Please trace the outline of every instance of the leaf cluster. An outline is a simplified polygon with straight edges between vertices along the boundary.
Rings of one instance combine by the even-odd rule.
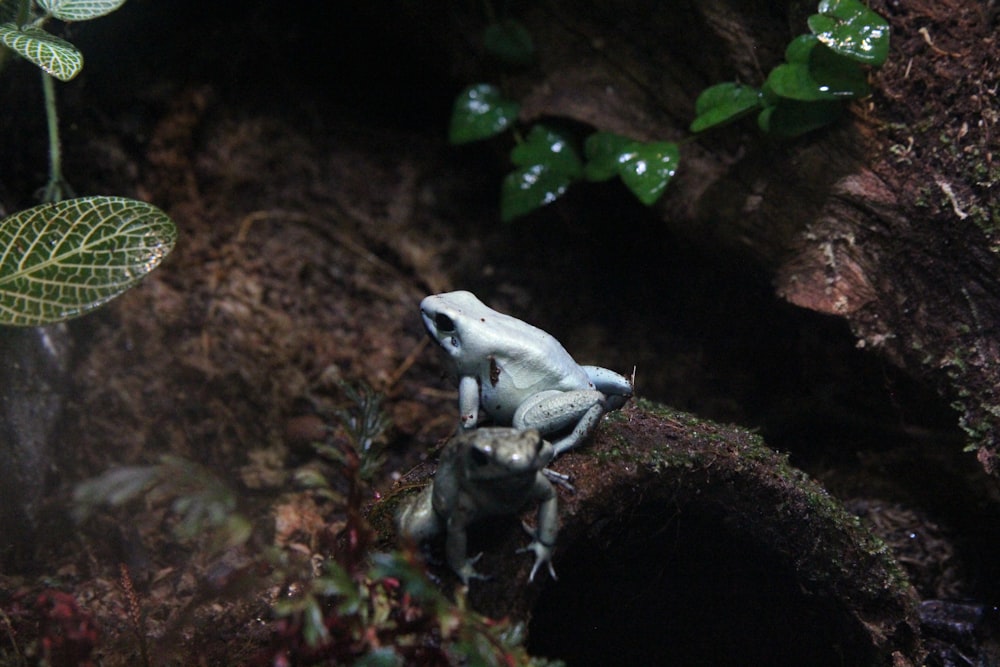
[[[695,102],[696,117],[689,129],[696,133],[727,124],[753,113],[757,113],[757,122],[762,131],[785,137],[795,137],[831,123],[840,116],[845,101],[869,95],[865,66],[879,66],[887,59],[890,33],[888,22],[857,0],[821,0],[817,12],[807,22],[812,33],[798,36],[786,47],[784,63],[774,68],[760,88],[738,83],[721,83],[705,89]]]
[[[706,88],[698,98],[690,130],[695,133],[728,124],[756,111],[760,129],[779,137],[795,137],[833,122],[841,114],[844,101],[868,95],[865,66],[879,66],[887,58],[889,42],[889,23],[857,0],[820,0],[816,14],[807,19],[811,33],[794,39],[785,51],[786,62],[773,70],[760,88],[738,83],[723,83]],[[509,156],[516,169],[505,177],[501,189],[501,218],[507,222],[559,199],[575,181],[604,181],[617,176],[644,205],[650,206],[660,198],[679,166],[679,144],[667,141],[642,142],[608,132],[595,132],[580,142],[574,136],[551,125],[532,126],[523,140],[519,137]],[[457,145],[490,138],[515,127],[521,108],[517,102],[506,98],[498,86],[479,82],[463,90],[454,101],[449,132],[450,142]],[[509,66],[522,66],[532,61],[534,48],[527,31],[513,20],[490,24],[484,35],[485,51]]]
[[[672,142],[641,142],[608,132],[600,132],[590,135],[581,143],[574,134],[551,124],[537,124],[511,149],[510,158],[516,169],[505,177],[501,190],[501,219],[511,221],[558,199],[575,183],[584,180],[594,182],[619,177],[630,191],[644,204],[651,205],[659,199],[676,170],[679,158],[679,146]],[[449,139],[454,144],[462,144],[489,138],[515,126],[521,105],[503,97],[499,88],[491,84],[480,83],[467,87],[456,99],[452,113]]]

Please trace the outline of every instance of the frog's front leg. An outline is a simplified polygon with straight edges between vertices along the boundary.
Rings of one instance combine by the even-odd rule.
[[[462,430],[469,430],[475,428],[478,424],[479,419],[480,397],[480,391],[479,382],[476,377],[467,375],[460,378],[458,387],[459,399],[460,422]]]
[[[464,513],[457,513],[448,519],[447,524],[446,549],[446,557],[450,567],[459,577],[463,583],[467,585],[471,579],[487,579],[488,577],[476,571],[473,565],[482,557],[482,553],[472,558],[467,558],[467,524]]]
[[[568,434],[553,443],[555,457],[581,443],[597,426],[603,414],[608,411],[604,394],[595,390],[559,391],[551,390],[540,392],[529,398],[518,408],[513,417],[513,427],[518,429],[537,428],[542,436],[572,428]]]
[[[533,530],[526,524],[522,524],[524,528],[533,538],[529,546],[519,549],[519,553],[531,551],[535,553],[536,558],[529,576],[529,581],[533,581],[536,574],[542,564],[546,565],[554,581],[558,579],[551,561],[558,531],[558,522],[557,495],[554,488],[543,474],[539,474],[534,487],[534,493],[541,501],[538,509],[536,521],[538,526]]]

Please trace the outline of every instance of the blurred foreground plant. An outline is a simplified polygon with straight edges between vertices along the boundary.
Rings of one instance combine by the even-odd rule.
[[[346,404],[336,412],[344,437],[313,444],[322,458],[336,466],[340,480],[327,479],[313,468],[304,468],[294,477],[302,487],[341,506],[344,522],[327,524],[332,534],[327,551],[305,560],[299,550],[271,547],[254,556],[256,564],[242,568],[229,589],[260,591],[260,574],[265,571],[275,596],[271,608],[275,621],[271,638],[259,661],[271,665],[343,664],[348,665],[544,665],[559,664],[529,657],[523,647],[524,627],[506,620],[491,620],[466,607],[463,589],[459,589],[453,602],[429,579],[414,547],[380,554],[371,552],[377,536],[364,514],[364,506],[372,495],[369,482],[383,460],[384,432],[390,421],[381,409],[381,396],[365,385],[340,385]],[[82,521],[101,505],[122,506],[139,498],[168,505],[175,518],[174,537],[217,556],[222,550],[250,544],[252,524],[238,509],[238,495],[204,466],[168,455],[155,465],[118,467],[76,487],[73,515]],[[335,490],[335,480],[347,485],[345,494]]]
[[[524,627],[505,621],[486,618],[467,608],[461,590],[453,603],[431,582],[413,547],[386,553],[370,553],[376,537],[362,510],[370,494],[369,482],[384,462],[384,431],[390,423],[381,408],[381,396],[365,385],[339,384],[348,404],[335,412],[348,438],[333,442],[313,443],[319,456],[337,464],[348,489],[343,501],[346,518],[335,549],[318,567],[318,574],[304,582],[291,579],[282,584],[282,596],[272,607],[280,621],[267,656],[272,665],[345,664],[373,666],[422,665],[536,665],[557,664],[529,657],[523,647]],[[328,498],[339,497],[323,477],[311,471],[296,477],[300,483]],[[292,573],[287,553],[283,553],[275,572]]]
[[[208,541],[204,545],[213,554],[246,542],[252,531],[251,522],[237,510],[238,497],[235,492],[208,469],[191,461],[176,456],[163,456],[160,463],[146,466],[125,466],[112,469],[97,477],[78,484],[74,492],[72,514],[76,521],[83,522],[100,506],[120,507],[141,497],[153,503],[169,502],[171,510],[178,520],[174,526],[174,536],[186,544],[202,537]]]

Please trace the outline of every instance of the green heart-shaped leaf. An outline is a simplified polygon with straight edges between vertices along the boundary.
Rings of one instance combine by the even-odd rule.
[[[856,62],[833,51],[822,44],[818,44],[813,49],[810,56],[809,67],[813,77],[832,91],[836,91],[836,96],[841,98],[850,97],[864,97],[870,93],[865,70]]]
[[[819,101],[805,102],[787,99],[781,99],[777,105],[765,108],[758,116],[758,124],[761,130],[776,136],[790,138],[798,136],[830,124],[840,117],[843,111],[843,104],[838,101]]]
[[[450,124],[449,139],[452,144],[462,144],[487,138],[503,132],[516,121],[521,106],[517,103],[503,98],[498,87],[488,84],[477,84],[464,89],[455,100]]]
[[[0,42],[26,59],[38,66],[50,75],[62,81],[69,81],[81,71],[83,64],[83,56],[72,44],[34,26],[19,28],[13,23],[0,24]]]
[[[511,20],[505,20],[500,22],[489,25],[484,33],[484,47],[487,52],[503,62],[511,65],[522,66],[530,64],[534,60],[535,50],[533,41],[529,32],[521,23]]]
[[[0,220],[0,325],[37,326],[78,316],[114,298],[138,282],[170,252],[176,240],[176,227],[164,212],[146,203],[119,197],[86,197],[33,207]]]
[[[820,43],[816,35],[804,34],[793,39],[786,48],[785,54],[785,58],[788,63],[808,64],[811,55],[814,48]]]
[[[571,140],[565,134],[544,125],[535,125],[530,131],[526,140],[513,148],[510,155],[511,160],[515,165],[523,167],[539,164],[543,165],[555,172],[568,176],[572,179],[580,178],[582,171],[582,162]]]
[[[604,131],[594,133],[587,137],[584,147],[584,153],[587,159],[584,169],[584,176],[591,181],[604,181],[619,175],[619,158],[629,144],[633,143],[631,139],[614,133]]]
[[[820,0],[818,14],[808,17],[808,25],[817,38],[836,53],[862,63],[877,66],[883,64],[888,54],[890,35],[890,27],[885,19],[869,9],[858,0]]]
[[[679,161],[679,146],[672,142],[662,142],[644,143],[634,142],[628,146],[627,151],[620,158],[619,173],[624,183],[642,203],[648,206],[653,204],[661,195],[676,172]]]
[[[126,0],[36,0],[37,4],[49,15],[64,21],[80,21],[93,19],[111,13],[123,5]]]
[[[696,117],[689,128],[693,132],[699,132],[734,121],[746,115],[761,106],[761,91],[757,88],[736,83],[723,83],[709,87],[702,91],[697,100],[695,106]]]
[[[503,180],[501,192],[501,220],[507,222],[553,202],[564,194],[574,179],[543,164],[534,164],[514,171]]]
[[[812,50],[808,64],[792,63],[780,65],[771,71],[765,85],[780,97],[804,101],[843,99],[866,96],[869,92],[864,71],[855,63],[838,55],[818,43]]]

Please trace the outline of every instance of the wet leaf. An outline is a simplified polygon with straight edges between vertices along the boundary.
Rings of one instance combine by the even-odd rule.
[[[822,43],[837,53],[862,63],[877,66],[883,64],[888,54],[890,35],[890,27],[886,20],[868,8],[858,0],[821,0],[818,7],[818,13],[809,17],[808,22],[810,29]]]
[[[843,99],[866,96],[869,92],[864,72],[856,64],[817,44],[811,51],[808,64],[792,63],[781,65],[772,70],[765,85],[780,97],[804,101]]]
[[[737,120],[760,107],[761,91],[757,88],[736,83],[722,83],[705,89],[698,97],[695,107],[696,117],[689,128],[693,132],[699,132]]]
[[[838,119],[843,111],[843,104],[838,101],[823,101],[803,102],[794,100],[782,99],[776,105],[765,108],[758,116],[758,124],[761,130],[776,136],[789,138],[799,136],[813,130],[826,126]]]
[[[0,325],[37,326],[72,318],[95,308],[126,291],[157,266],[174,246],[177,228],[164,212],[144,202],[118,197],[86,197],[33,207],[0,220]]]
[[[525,167],[535,165],[543,165],[553,171],[567,176],[572,179],[579,178],[582,174],[582,162],[570,138],[566,135],[544,125],[535,125],[531,130],[526,140],[514,147],[510,155],[511,160],[516,166]]]
[[[527,214],[536,209],[551,203],[563,195],[575,179],[544,164],[535,164],[516,170],[504,178],[501,190],[501,218],[505,223]]]
[[[485,139],[503,132],[516,121],[521,106],[517,103],[503,98],[499,88],[490,84],[477,84],[467,88],[459,94],[454,103],[450,126],[449,139],[452,144],[461,144]]]
[[[587,137],[584,147],[584,153],[587,159],[584,171],[585,177],[591,181],[604,181],[619,175],[620,157],[632,140],[624,136],[609,132],[596,132]]]
[[[812,51],[819,42],[818,38],[814,35],[808,34],[804,34],[797,37],[786,47],[785,58],[788,63],[808,64]]]
[[[585,155],[589,158],[584,171],[588,179],[594,181],[606,180],[617,175],[637,198],[646,205],[651,205],[659,198],[676,171],[679,160],[679,147],[673,142],[659,142],[643,143],[609,132],[599,132],[590,136],[585,143]]]
[[[674,142],[663,142],[643,143],[635,142],[630,144],[627,151],[620,159],[619,172],[624,183],[642,203],[648,206],[653,204],[661,195],[676,172],[679,161],[679,148]]]
[[[809,62],[809,68],[813,77],[823,85],[828,86],[831,91],[837,91],[836,96],[841,98],[848,97],[864,97],[870,93],[865,70],[855,62],[831,50],[822,44],[817,44],[811,51]]]
[[[38,5],[48,14],[63,21],[82,21],[97,18],[113,12],[123,5],[126,0],[36,0]]]
[[[72,44],[41,29],[33,26],[18,27],[13,23],[0,24],[0,43],[36,65],[48,74],[62,81],[69,81],[81,71],[83,64],[83,56]]]

